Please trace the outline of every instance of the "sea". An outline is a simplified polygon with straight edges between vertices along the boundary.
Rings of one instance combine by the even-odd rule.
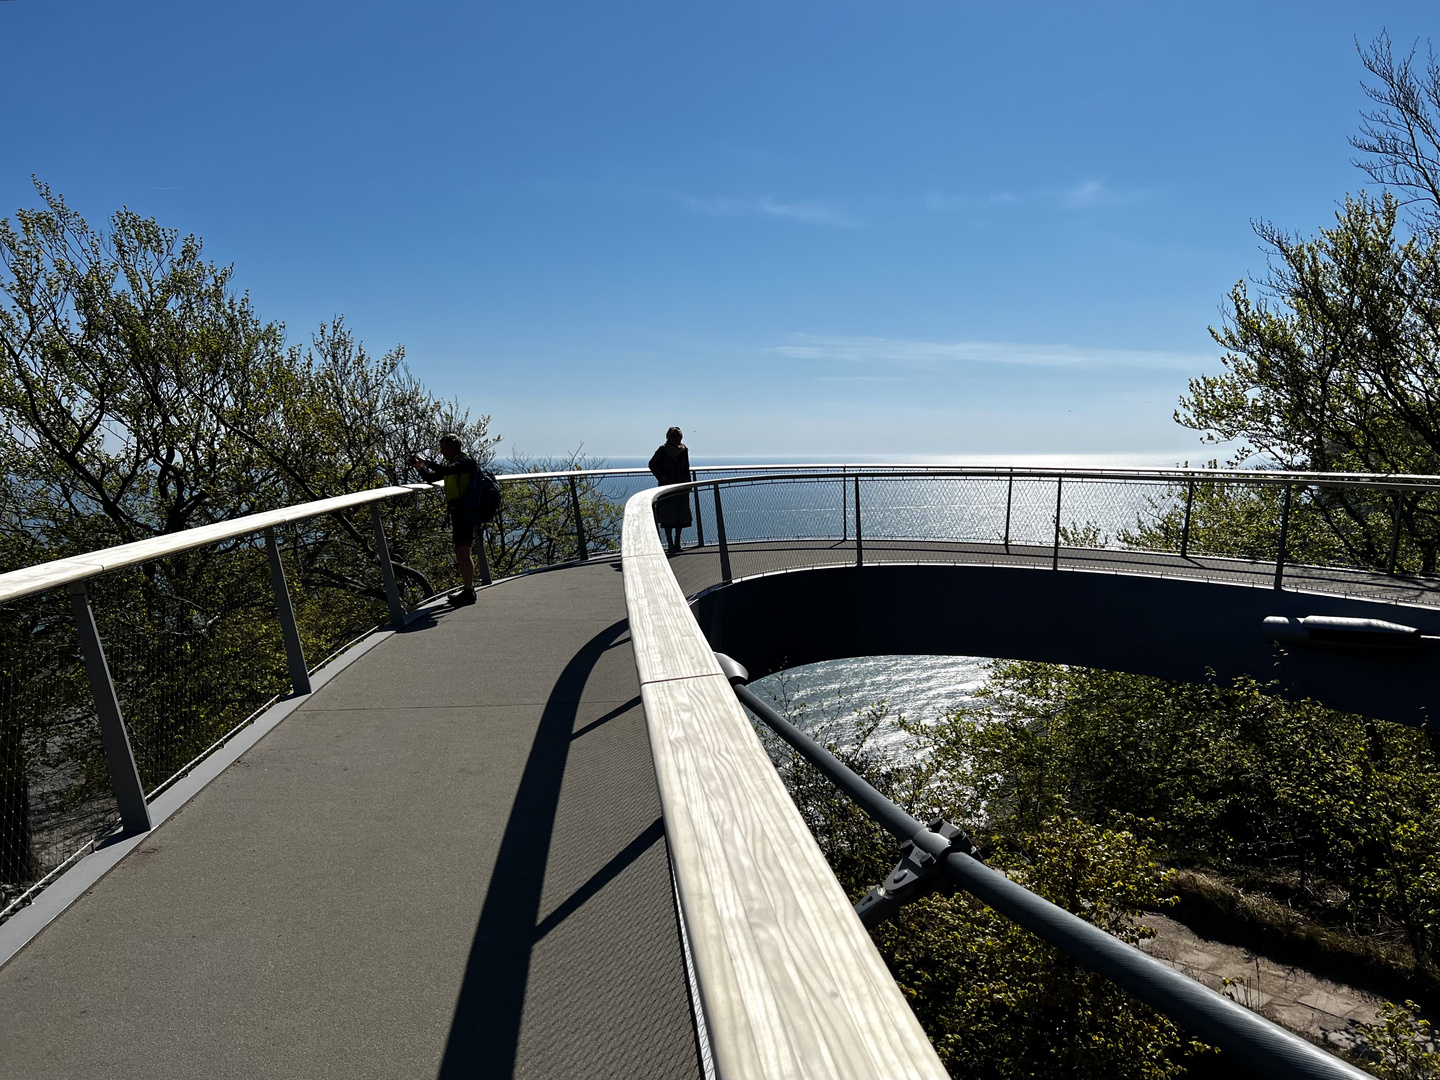
[[[899,716],[928,724],[949,713],[972,711],[977,707],[977,693],[987,685],[992,661],[987,657],[905,655],[850,658],[798,666],[754,682],[756,692],[771,699],[806,731],[840,745],[852,745],[868,715],[882,707],[887,716],[868,739],[871,748],[898,755],[909,740],[894,722]],[[873,456],[854,458],[868,463],[970,465],[988,467],[1114,469],[1174,467],[1183,463],[1177,454],[1069,454],[994,456],[938,459],[877,459]],[[691,467],[836,463],[840,458],[708,459],[692,455]],[[1097,504],[1076,521],[1111,517],[1100,524],[1113,529],[1130,523],[1134,508],[1128,504],[1103,507]],[[1053,520],[1053,482],[1043,509],[1038,508],[1036,527],[1048,530]],[[648,458],[610,458],[605,468],[644,467]],[[928,517],[955,519],[938,508],[912,507]]]

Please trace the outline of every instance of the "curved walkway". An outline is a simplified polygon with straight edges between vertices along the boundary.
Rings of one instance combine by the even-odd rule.
[[[1160,577],[1272,588],[1275,574],[1274,562],[1225,557],[1105,549],[1059,548],[1058,559],[1050,546],[910,540],[864,540],[862,544],[865,564],[950,564],[1045,569],[1051,568]],[[1288,591],[1325,594],[1401,606],[1440,607],[1440,579],[1408,577],[1341,568],[1286,565],[1282,585]],[[731,573],[736,578],[793,569],[855,564],[855,541],[795,539],[730,544]],[[714,544],[688,548],[670,563],[683,592],[689,597],[721,581],[719,553]]]
[[[168,821],[0,970],[0,1074],[7,1076],[491,1076],[684,1077],[700,1071],[658,799],[626,624],[619,563],[606,561],[519,578],[482,591],[477,606],[416,619],[337,676]]]

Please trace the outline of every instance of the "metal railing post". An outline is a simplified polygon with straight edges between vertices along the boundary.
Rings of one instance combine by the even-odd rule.
[[[1278,546],[1273,588],[1277,590],[1282,589],[1284,567],[1292,493],[1292,485],[1285,484],[1283,490],[1281,516],[1279,529]]]
[[[728,583],[733,580],[721,499],[721,485],[717,483],[713,487],[714,497],[714,503],[721,569],[722,581]]]
[[[473,546],[475,564],[478,576],[482,585],[488,586],[493,583],[488,557],[485,545],[484,525],[479,525],[475,531],[475,542]]]
[[[842,500],[842,543],[848,541],[849,509],[849,495],[847,482],[848,476],[848,469],[842,469],[841,478]]]
[[[1052,553],[1052,569],[1058,569],[1058,562],[1060,542],[1062,503],[1062,492],[1063,478],[1057,475],[1057,492],[1054,527],[1054,539]]]
[[[295,694],[307,694],[311,692],[310,680],[277,541],[273,528],[266,528],[265,535],[271,574],[271,581],[287,659],[292,689]]]
[[[701,503],[698,486],[692,489],[694,508],[695,525],[697,537],[697,547],[704,547],[703,518],[701,512]],[[691,470],[691,483],[697,482],[698,476],[695,470]]]
[[[1386,575],[1393,575],[1395,571],[1402,520],[1403,502],[1403,493],[1397,489],[1393,492],[1394,508],[1393,514],[1394,518],[1387,562]]]
[[[860,478],[857,474],[854,478],[854,483],[856,550],[856,568],[863,567],[863,544],[860,493]]]
[[[1007,484],[1007,496],[1003,542],[1006,552],[1009,553],[1010,542],[1013,494],[1014,475],[1012,467],[1009,472]]]
[[[73,615],[77,628],[88,679],[95,704],[105,753],[123,829],[127,835],[149,831],[152,826],[142,786],[106,659],[83,581],[76,581],[69,586]]]
[[[1180,549],[1180,554],[1182,558],[1188,557],[1188,548],[1190,533],[1193,500],[1195,492],[1195,482],[1192,478],[1188,483]]]
[[[580,504],[576,479],[574,476],[569,476],[568,481],[574,519],[578,554],[580,561],[588,560],[588,550]]]
[[[391,624],[397,627],[404,626],[405,612],[400,595],[383,528],[383,524],[379,502],[371,503],[376,547],[391,617]]]

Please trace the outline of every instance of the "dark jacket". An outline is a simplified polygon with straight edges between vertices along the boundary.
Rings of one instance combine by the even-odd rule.
[[[667,444],[662,444],[649,461],[648,467],[661,486],[678,483],[688,483],[691,479],[688,450],[682,443],[678,448],[678,452],[672,455]],[[657,522],[662,526],[668,527],[689,528],[692,523],[689,493],[681,493],[660,499],[656,505]]]

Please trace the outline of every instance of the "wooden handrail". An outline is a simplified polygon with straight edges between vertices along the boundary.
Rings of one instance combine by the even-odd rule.
[[[722,1078],[791,1077],[945,1077],[946,1072],[835,878],[730,688],[667,563],[655,526],[654,500],[683,486],[644,489],[627,501],[622,530],[622,560],[627,611],[674,874],[716,1070]]]

